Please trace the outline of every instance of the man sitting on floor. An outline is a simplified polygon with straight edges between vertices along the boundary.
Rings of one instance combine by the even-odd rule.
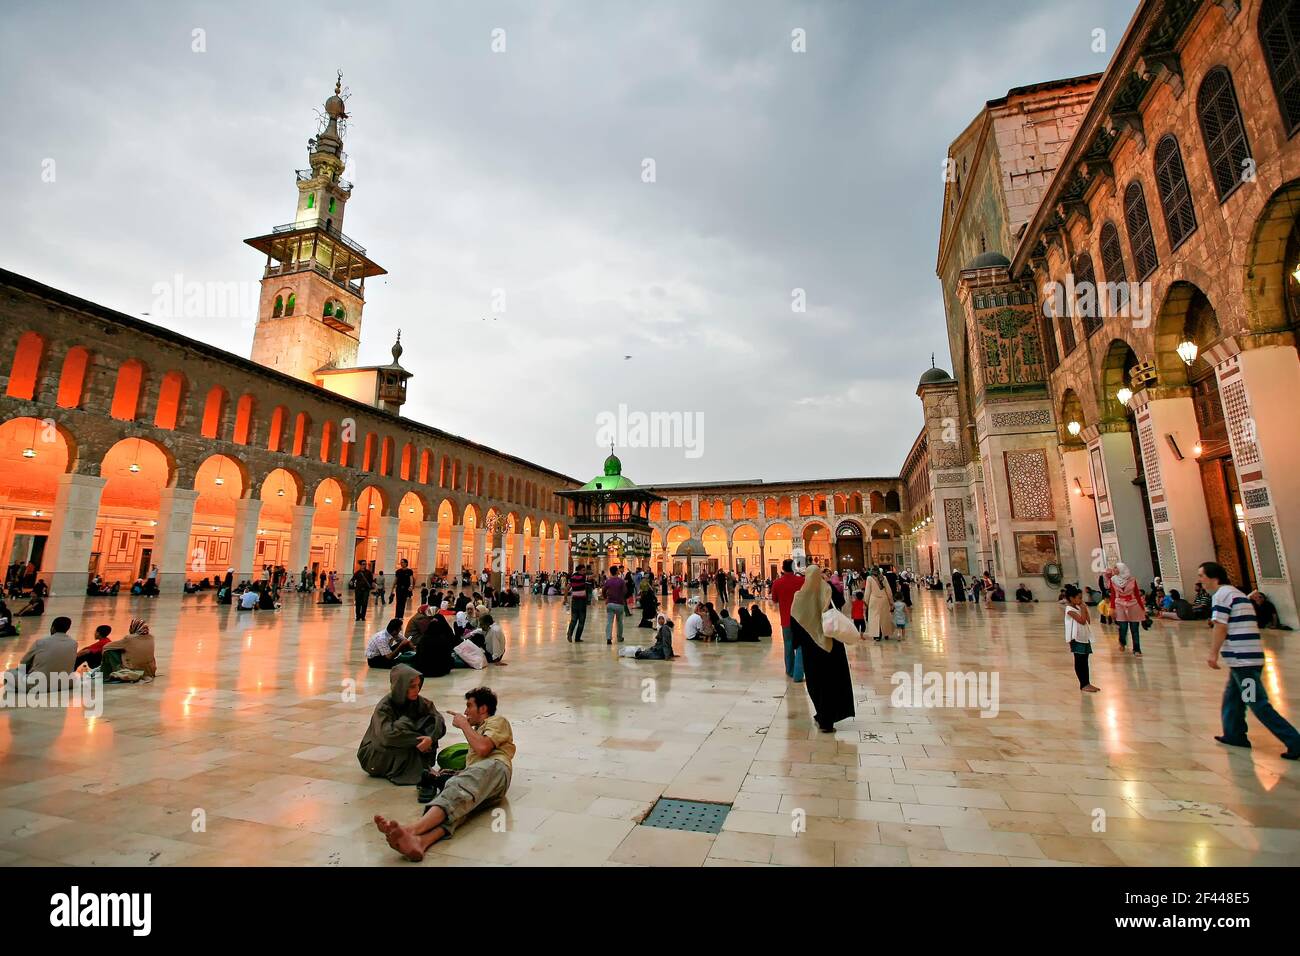
[[[402,635],[402,620],[395,618],[390,620],[385,629],[378,632],[370,638],[366,648],[367,665],[373,669],[392,669],[395,665],[407,663],[415,657],[415,648],[412,642]]]
[[[497,696],[486,686],[467,691],[465,714],[450,714],[453,725],[464,733],[469,746],[465,769],[451,777],[420,820],[408,827],[376,814],[374,822],[391,847],[411,861],[419,862],[432,844],[445,837],[451,837],[455,829],[477,807],[504,796],[510,785],[513,757],[516,751],[511,728],[506,718],[496,715]]]

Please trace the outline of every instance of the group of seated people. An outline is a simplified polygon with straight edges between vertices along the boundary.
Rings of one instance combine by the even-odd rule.
[[[279,610],[281,606],[276,600],[274,589],[270,584],[262,582],[254,582],[243,590],[239,597],[238,610]]]
[[[728,609],[724,607],[719,613],[711,602],[698,602],[687,619],[685,629],[686,640],[695,640],[729,642],[756,642],[765,637],[770,638],[772,634],[771,624],[766,614],[755,603],[747,610],[742,604],[738,611],[738,618],[732,618]]]
[[[1015,594],[1015,598],[1018,603],[1032,603],[1036,601],[1030,589],[1022,582],[1017,588]]]
[[[6,606],[4,616],[12,621],[13,617],[38,616],[43,615],[45,608],[45,601],[49,593],[48,585],[42,580],[38,579],[33,585],[27,602],[16,611],[9,613]]]
[[[112,585],[107,585],[103,580],[102,575],[96,574],[88,581],[86,592],[87,596],[114,596],[118,594],[120,590],[120,582],[115,581]]]
[[[152,680],[157,674],[154,639],[145,620],[131,619],[126,637],[116,641],[111,640],[112,627],[101,624],[95,631],[95,639],[85,647],[78,649],[76,640],[69,634],[72,624],[71,618],[59,616],[51,623],[50,634],[34,642],[15,669],[29,677],[36,674],[59,678],[76,673],[83,665],[91,672],[98,670],[106,682],[125,683]]]
[[[390,619],[385,629],[370,637],[365,652],[368,667],[378,669],[391,669],[399,664],[408,664],[424,677],[441,677],[458,667],[480,669],[489,664],[504,665],[505,635],[501,625],[495,621],[477,592],[471,597],[462,591],[453,602],[436,589],[428,595],[428,602],[420,605],[405,626],[399,618]]]

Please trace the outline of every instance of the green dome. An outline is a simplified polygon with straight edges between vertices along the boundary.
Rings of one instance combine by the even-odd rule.
[[[604,475],[610,477],[616,477],[621,476],[621,460],[611,452],[604,463]]]

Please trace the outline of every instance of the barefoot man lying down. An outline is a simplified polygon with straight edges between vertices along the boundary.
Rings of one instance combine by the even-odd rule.
[[[465,714],[448,713],[453,725],[464,733],[469,746],[465,769],[451,777],[441,793],[434,799],[421,819],[407,827],[376,814],[374,822],[391,847],[413,862],[419,862],[432,844],[445,837],[450,837],[457,826],[475,809],[485,803],[503,797],[509,788],[515,746],[510,725],[504,717],[496,715],[497,696],[486,686],[467,691]]]

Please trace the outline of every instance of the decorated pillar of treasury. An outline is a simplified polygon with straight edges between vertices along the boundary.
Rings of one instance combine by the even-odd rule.
[[[1110,421],[1090,426],[1081,433],[1088,446],[1090,472],[1104,564],[1108,566],[1123,561],[1145,589],[1155,576],[1147,533],[1142,494],[1134,482],[1137,470],[1128,422]]]
[[[460,575],[464,567],[464,535],[465,529],[463,525],[451,525],[450,530],[449,559],[448,574],[455,578],[458,585]]]
[[[427,521],[421,522],[418,534],[418,552],[415,578],[419,582],[427,582],[428,576],[436,570],[440,527],[439,520]]]
[[[1073,551],[1079,586],[1093,586],[1105,565],[1096,506],[1094,502],[1095,492],[1089,466],[1089,451],[1085,444],[1077,443],[1059,445],[1063,473],[1067,489],[1068,514],[1071,537],[1068,547]]]
[[[1215,368],[1241,499],[1243,523],[1259,588],[1273,601],[1283,624],[1300,628],[1300,574],[1300,443],[1296,439],[1295,397],[1300,394],[1300,358],[1290,333],[1259,334],[1241,342],[1231,338],[1205,351],[1205,357]]]
[[[537,574],[541,570],[540,561],[540,551],[541,539],[535,535],[527,538],[527,557],[526,568],[528,572],[533,575]]]
[[[259,498],[241,498],[235,502],[235,513],[231,546],[231,564],[234,568],[234,582],[261,580],[260,569],[256,567],[256,553],[257,528],[263,501]]]
[[[356,531],[360,516],[356,510],[342,509],[339,513],[335,563],[335,569],[342,578],[340,585],[344,586],[357,569],[356,546]]]
[[[1163,389],[1143,388],[1130,400],[1130,408],[1134,411],[1143,461],[1150,515],[1156,543],[1159,570],[1166,592],[1174,587],[1189,598],[1194,594],[1199,562],[1212,559],[1215,549],[1199,465],[1193,450],[1199,439],[1199,428],[1189,388]]]
[[[399,521],[398,515],[382,515],[376,522],[377,539],[376,562],[376,573],[383,570],[386,574],[386,578],[391,584],[397,565],[397,556]]]
[[[154,537],[152,560],[159,570],[157,583],[161,593],[181,593],[188,573],[192,572],[199,577],[215,575],[219,578],[223,575],[214,567],[209,567],[209,556],[203,551],[190,555],[190,543],[195,507],[199,492],[193,489],[168,487],[160,491],[159,515]]]
[[[60,475],[49,534],[42,561],[41,574],[54,595],[84,594],[88,578],[88,569],[101,496],[107,480],[99,476],[66,473]]]
[[[291,576],[300,575],[301,569],[310,563],[312,527],[315,509],[314,505],[293,505],[291,509],[291,522],[287,563],[286,567]]]
[[[476,581],[484,565],[487,542],[487,528],[476,528],[473,533],[472,555],[470,567]]]

